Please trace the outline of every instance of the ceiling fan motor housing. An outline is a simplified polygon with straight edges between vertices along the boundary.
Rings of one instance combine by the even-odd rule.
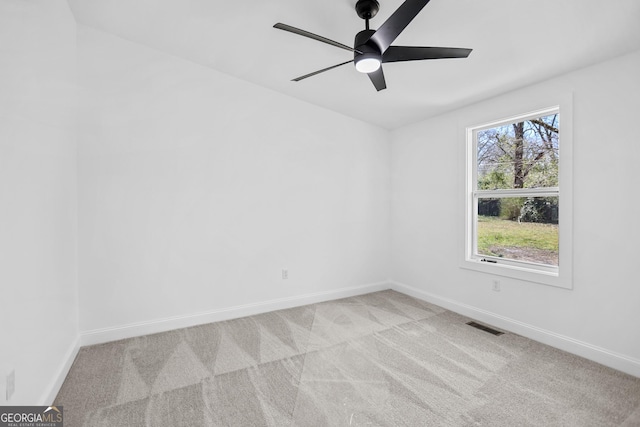
[[[375,59],[381,62],[381,52],[378,47],[370,38],[375,32],[375,30],[363,30],[356,34],[354,45],[355,52],[354,53],[354,63],[358,69],[358,62],[367,59]]]

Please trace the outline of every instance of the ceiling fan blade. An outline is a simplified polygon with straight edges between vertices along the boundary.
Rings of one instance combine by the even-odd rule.
[[[382,63],[392,62],[420,60],[450,58],[467,58],[473,49],[460,48],[438,47],[426,47],[404,46],[389,46],[382,56]]]
[[[377,91],[382,91],[380,90],[386,89],[386,82],[382,68],[381,66],[378,70],[371,73],[367,73],[371,81],[375,87]]]
[[[325,68],[305,75],[293,79],[291,80],[296,82],[313,76],[324,72],[341,66],[350,63],[354,60],[350,60],[345,62]]]
[[[405,28],[411,22],[430,0],[406,0],[377,30],[369,39],[375,42],[383,53],[388,49],[391,44]]]
[[[286,31],[306,37],[334,46],[347,50],[351,52],[360,52],[355,50],[351,47],[338,42],[332,40],[309,32],[304,30],[300,29],[281,23],[275,23],[274,28],[280,29]]]

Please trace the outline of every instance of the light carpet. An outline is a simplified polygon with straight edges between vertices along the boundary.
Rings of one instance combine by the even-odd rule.
[[[640,426],[640,379],[514,334],[495,336],[465,324],[470,319],[398,292],[386,291],[81,348],[54,404],[64,406],[65,426],[357,426]]]

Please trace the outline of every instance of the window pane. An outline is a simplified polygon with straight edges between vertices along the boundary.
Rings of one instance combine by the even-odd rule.
[[[503,198],[479,198],[477,208],[478,217],[476,226],[477,238],[477,254],[481,256],[490,256],[549,265],[558,266],[558,197],[507,197]]]
[[[558,186],[559,113],[549,115],[477,131],[477,190],[524,188],[553,187]]]

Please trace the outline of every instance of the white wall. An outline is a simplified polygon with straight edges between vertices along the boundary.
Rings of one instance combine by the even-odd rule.
[[[67,364],[77,344],[76,195],[76,148],[75,125],[76,92],[75,79],[75,23],[65,1],[54,0],[42,1],[3,0],[0,4],[0,385],[0,405],[42,404],[49,401],[60,376],[66,374]],[[9,402],[5,401],[5,375],[15,368],[16,390]]]
[[[80,330],[94,334],[96,331],[277,299],[331,291],[385,281],[388,277],[389,243],[389,148],[387,131],[267,90],[184,60],[80,26],[78,45],[83,111],[80,117],[79,152],[79,237]],[[289,280],[281,280],[281,268],[289,268]]]
[[[446,302],[453,308],[484,316],[512,327],[527,325],[520,331],[539,332],[555,344],[564,340],[569,349],[575,340],[583,350],[595,346],[605,363],[617,358],[623,363],[630,362],[631,370],[640,375],[640,296],[637,264],[638,244],[640,237],[637,194],[640,151],[636,127],[640,110],[640,51],[468,107],[392,132],[392,275],[401,289],[403,284],[429,298]],[[464,221],[464,127],[481,123],[488,118],[498,119],[552,105],[568,93],[573,93],[573,213],[574,290],[567,290],[501,277],[502,292],[491,292],[492,276],[460,268]]]

